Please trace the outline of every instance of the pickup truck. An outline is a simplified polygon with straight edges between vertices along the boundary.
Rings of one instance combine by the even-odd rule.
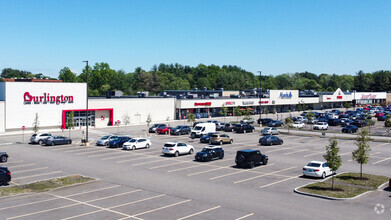
[[[326,122],[319,122],[313,126],[313,129],[316,130],[327,130],[328,128],[328,123]]]

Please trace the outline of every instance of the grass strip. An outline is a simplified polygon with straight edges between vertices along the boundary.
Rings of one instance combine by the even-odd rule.
[[[363,174],[363,179],[360,178],[360,173],[344,173],[339,175],[334,178],[334,189],[331,188],[331,177],[325,181],[315,183],[304,186],[298,189],[298,191],[313,194],[330,197],[339,198],[352,198],[368,191],[372,191],[376,189],[383,184],[388,181],[388,177],[376,175],[367,174]]]
[[[0,190],[0,197],[21,194],[35,193],[48,191],[51,190],[61,187],[77,184],[89,182],[95,180],[95,179],[87,177],[84,177],[80,175],[73,175],[69,176],[58,178],[49,179],[49,180],[40,181],[28,184],[16,186],[6,187],[1,187]]]

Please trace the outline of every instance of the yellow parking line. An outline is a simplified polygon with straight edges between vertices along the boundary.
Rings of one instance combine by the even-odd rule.
[[[219,208],[222,206],[218,206],[208,209],[195,213],[194,213],[190,215],[179,218],[176,220],[182,220],[198,215],[202,214],[206,212],[208,212]]]

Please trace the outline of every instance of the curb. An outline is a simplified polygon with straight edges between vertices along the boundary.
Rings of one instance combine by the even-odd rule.
[[[298,189],[303,187],[309,185],[309,184],[305,184],[298,187],[297,187],[293,190],[294,192],[302,195],[309,196],[317,198],[332,200],[338,201],[351,200],[358,198],[374,191],[376,191],[374,190],[370,190],[358,195],[354,197],[348,198],[340,198],[324,196],[316,194],[308,193],[299,191]],[[381,188],[383,188],[389,182],[384,182],[386,183],[381,184],[376,190],[377,191]],[[323,182],[329,179],[331,177],[329,177],[321,181],[319,182]],[[340,174],[347,173],[345,172],[341,173],[338,174]],[[311,184],[313,183],[309,183]]]

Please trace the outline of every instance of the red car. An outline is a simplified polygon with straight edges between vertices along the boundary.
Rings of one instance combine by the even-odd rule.
[[[155,131],[159,134],[167,134],[174,128],[166,126],[162,128],[159,128]]]
[[[375,114],[375,117],[384,116],[384,113],[380,112],[379,112]]]

